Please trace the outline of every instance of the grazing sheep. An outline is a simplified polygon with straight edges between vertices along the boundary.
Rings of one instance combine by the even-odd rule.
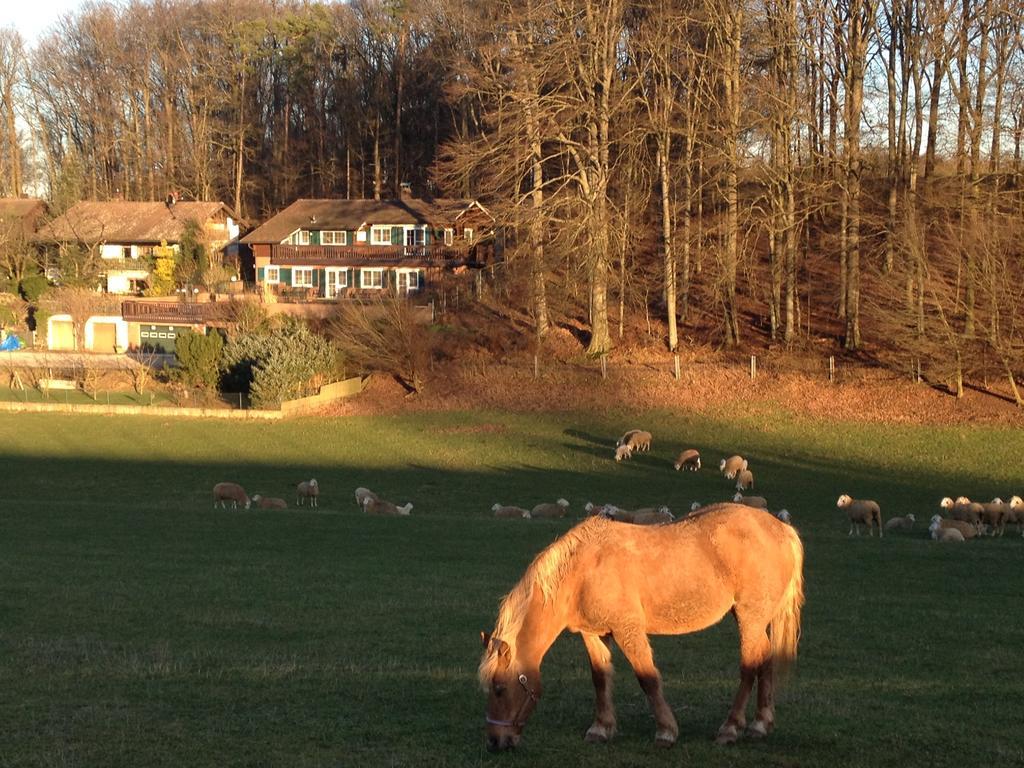
[[[967,497],[961,496],[954,500],[948,497],[944,497],[940,503],[940,507],[949,513],[950,517],[976,525],[980,522],[980,517],[982,510],[981,505],[971,502]]]
[[[720,461],[720,470],[727,479],[731,480],[735,478],[738,472],[748,469],[748,461],[741,456],[735,455]]]
[[[299,482],[296,487],[297,501],[297,506],[303,506],[308,499],[310,507],[317,507],[318,503],[319,487],[316,479],[310,479],[312,480]]]
[[[618,439],[616,443],[616,447],[626,444],[632,436],[643,431],[639,429],[634,429],[626,432]]]
[[[617,447],[614,454],[615,461],[618,462],[624,459],[630,459],[632,455],[632,447],[626,443]]]
[[[216,484],[213,488],[214,509],[219,502],[222,508],[226,508],[226,502],[230,501],[232,509],[237,509],[239,504],[243,504],[245,509],[250,509],[251,502],[243,487],[236,483],[230,482],[222,482]]]
[[[1008,523],[1015,523],[1019,534],[1024,537],[1024,501],[1018,496],[1013,496],[1008,503],[1008,511],[1006,521]]]
[[[736,480],[736,486],[737,491],[745,490],[754,487],[754,477],[752,472],[746,468],[737,473]]]
[[[980,518],[982,522],[990,527],[992,536],[1003,535],[1005,529],[1006,519],[1009,515],[1009,504],[996,497],[990,502],[980,504],[981,508],[981,513]]]
[[[859,537],[861,523],[867,524],[869,528],[869,534],[874,535],[874,525],[877,524],[880,539],[883,535],[883,528],[880,508],[876,501],[868,500],[855,500],[846,494],[842,494],[837,501],[837,507],[847,511],[851,524],[848,535],[852,535],[855,528]]]
[[[255,494],[251,497],[251,501],[258,509],[281,509],[288,510],[288,505],[284,499],[273,497],[263,497],[259,494]]]
[[[554,503],[541,503],[535,506],[531,511],[532,517],[555,518],[561,518],[565,516],[569,507],[569,502],[564,499],[559,499]]]
[[[976,537],[979,533],[977,526],[965,521],[943,518],[939,515],[934,515],[930,521],[929,531],[937,524],[942,528],[947,529],[954,529],[958,530],[964,539],[970,539]]]
[[[630,446],[632,450],[640,452],[641,451],[645,452],[650,450],[652,439],[651,433],[646,431],[634,431],[623,444]]]
[[[733,498],[734,502],[759,509],[768,510],[768,505],[766,500],[764,497],[756,496],[745,496],[740,493],[736,493]]]
[[[638,525],[652,525],[672,522],[676,519],[667,506],[663,506],[658,509],[650,508],[644,508],[632,511],[623,510],[613,507],[609,509],[607,505],[602,515],[614,521]]]
[[[684,449],[679,455],[674,464],[674,468],[678,471],[684,467],[688,470],[695,471],[699,470],[701,466],[700,455],[697,449]]]
[[[929,528],[932,539],[941,542],[964,542],[965,538],[961,531],[955,528],[944,528],[934,521]]]
[[[780,509],[775,515],[779,520],[787,524],[792,524],[791,519],[791,515],[788,510],[784,509]]]
[[[516,506],[504,506],[496,502],[492,508],[495,517],[500,518],[523,518],[530,519],[531,515],[530,511]]]
[[[368,514],[392,516],[408,516],[414,505],[410,502],[403,506],[398,506],[391,502],[383,499],[376,499],[366,498],[363,503],[363,509]]]
[[[916,520],[914,514],[909,514],[904,517],[894,517],[887,521],[884,527],[887,530],[893,530],[898,529],[906,531],[911,530]]]
[[[375,493],[368,489],[363,487],[358,487],[354,493],[357,504],[362,509],[364,505],[364,499],[369,498],[375,501],[379,498]]]

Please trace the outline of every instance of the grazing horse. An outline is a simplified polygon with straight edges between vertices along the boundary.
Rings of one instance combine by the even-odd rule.
[[[656,724],[656,744],[670,747],[678,737],[677,721],[663,696],[660,673],[654,663],[648,635],[685,634],[711,627],[732,611],[739,626],[741,681],[731,709],[716,738],[721,744],[736,741],[745,725],[747,701],[757,679],[757,714],[747,733],[764,737],[774,725],[773,677],[796,658],[803,598],[803,546],[794,529],[766,512],[731,503],[712,505],[687,518],[662,526],[628,526],[591,516],[551,544],[535,558],[517,585],[503,599],[493,633],[482,633],[485,649],[479,670],[480,683],[487,693],[487,748],[493,751],[517,746],[525,725],[541,695],[540,662],[564,628],[581,634],[589,655],[596,694],[595,720],[586,733],[586,741],[605,742],[615,733],[616,721],[612,698],[611,639],[617,644],[633,668],[652,709]]]

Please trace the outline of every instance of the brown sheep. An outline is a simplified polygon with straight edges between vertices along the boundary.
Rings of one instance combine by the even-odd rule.
[[[701,465],[700,455],[697,449],[684,449],[679,455],[674,464],[674,468],[678,471],[683,468],[692,471],[696,471],[700,469]]]
[[[873,500],[855,500],[846,494],[842,494],[837,501],[837,507],[847,511],[851,524],[848,535],[852,535],[856,527],[858,537],[860,533],[860,527],[862,523],[868,525],[870,535],[874,534],[874,526],[877,525],[880,539],[883,535],[883,523],[879,505]]]
[[[288,509],[288,504],[284,499],[272,497],[264,497],[258,494],[254,494],[251,498],[252,502],[257,508],[264,509]]]
[[[947,529],[955,529],[959,531],[964,539],[970,539],[975,537],[979,534],[977,526],[965,521],[943,518],[939,515],[934,515],[930,521],[929,531],[937,524],[942,528]]]
[[[251,505],[250,499],[243,488],[239,484],[231,482],[222,482],[216,484],[213,488],[214,508],[216,508],[219,502],[222,508],[226,508],[226,502],[230,501],[233,509],[237,509],[238,505],[243,504],[245,509],[249,509]]]

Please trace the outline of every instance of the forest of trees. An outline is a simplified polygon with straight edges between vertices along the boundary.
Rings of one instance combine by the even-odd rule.
[[[665,344],[673,351],[688,328],[710,328],[722,344],[735,347],[756,334],[792,346],[829,334],[851,352],[868,348],[885,363],[960,382],[984,366],[1010,381],[1024,372],[1024,167],[1024,5],[1017,0],[806,0],[360,0],[332,3],[291,0],[133,0],[84,5],[30,46],[9,29],[0,30],[0,195],[41,192],[58,212],[77,199],[159,199],[172,187],[188,198],[224,200],[252,224],[300,197],[398,197],[398,183],[408,180],[419,194],[478,197],[506,231],[508,271],[540,338],[560,316],[583,317],[591,355],[610,351],[630,312],[655,313],[663,319]]]

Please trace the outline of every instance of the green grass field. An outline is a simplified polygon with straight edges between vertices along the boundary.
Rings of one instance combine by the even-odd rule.
[[[0,766],[899,766],[1024,765],[1022,710],[1024,631],[1024,540],[1016,535],[940,547],[925,538],[927,521],[943,494],[988,498],[1024,492],[1021,430],[891,427],[810,423],[770,416],[724,422],[663,413],[518,415],[472,413],[242,424],[152,418],[0,415]],[[544,663],[545,694],[516,753],[490,756],[483,748],[484,696],[476,684],[480,629],[491,629],[499,599],[518,579],[532,557],[574,521],[493,520],[488,509],[496,501],[527,506],[565,496],[578,516],[587,500],[633,506],[667,503],[677,511],[730,496],[729,484],[709,466],[736,450],[750,458],[759,494],[790,510],[806,544],[807,601],[800,663],[777,705],[777,730],[768,740],[721,748],[711,742],[736,687],[738,648],[732,620],[695,636],[654,638],[655,651],[682,733],[673,750],[655,749],[653,720],[626,662],[616,654],[619,735],[606,747],[583,744],[594,701],[585,653],[579,638],[563,634]],[[289,498],[295,481],[316,476],[323,493],[319,511],[213,511],[209,494],[213,483],[230,478],[253,492]],[[834,499],[840,492],[879,499],[886,517],[914,511],[920,524],[914,535],[851,539]],[[415,507],[409,519],[369,518],[357,511],[350,492],[360,484]],[[656,435],[652,452],[617,466],[610,448],[619,432],[645,424]],[[707,467],[699,473],[675,473],[670,463],[680,446],[699,447]]]

